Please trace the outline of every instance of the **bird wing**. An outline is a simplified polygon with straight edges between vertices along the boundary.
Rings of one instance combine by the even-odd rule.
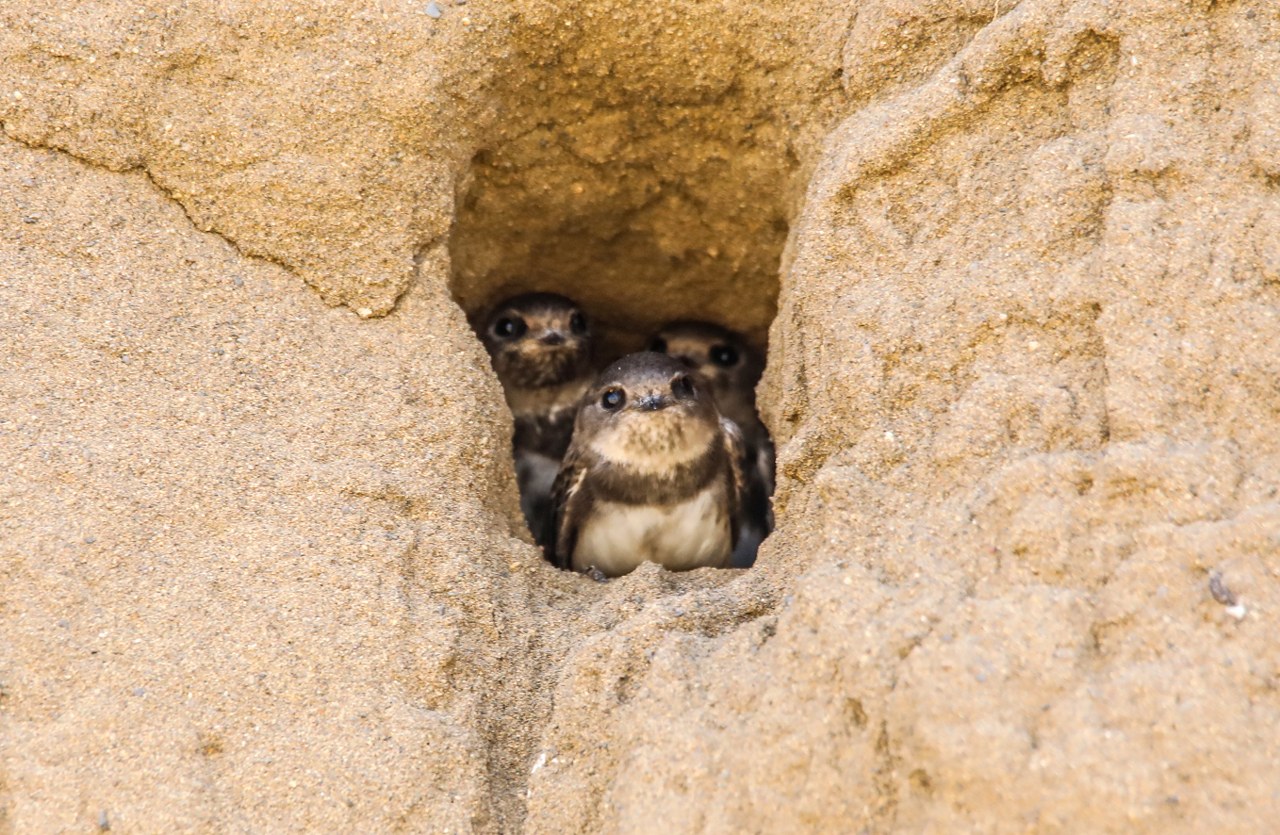
[[[732,547],[736,547],[747,489],[745,474],[743,468],[746,446],[742,432],[738,425],[729,418],[721,417],[720,421],[725,452],[730,464],[731,478],[729,488],[729,515],[732,534]]]
[[[744,470],[748,483],[747,515],[753,517],[759,524],[765,534],[772,532],[774,525],[774,518],[771,499],[774,491],[776,479],[775,464],[775,451],[771,440],[766,434],[753,445],[748,444],[747,456],[744,461]]]
[[[577,539],[579,523],[585,511],[584,503],[588,498],[581,489],[589,468],[576,446],[571,444],[553,485],[551,494],[552,508],[552,524],[550,533],[544,546],[547,550],[548,559],[559,568],[568,569],[572,568],[572,555]]]

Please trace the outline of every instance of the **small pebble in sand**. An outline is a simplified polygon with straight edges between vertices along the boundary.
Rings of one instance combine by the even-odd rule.
[[[428,3],[424,10],[427,15],[436,20],[442,16],[442,12],[437,3],[433,1]]]
[[[1210,573],[1209,584],[1209,590],[1214,600],[1224,606],[1227,614],[1237,620],[1243,619],[1247,613],[1246,607],[1240,603],[1236,595],[1226,584],[1220,571],[1214,571]]]
[[[1237,604],[1237,599],[1235,595],[1226,585],[1223,579],[1223,574],[1219,571],[1214,571],[1210,573],[1209,582],[1209,590],[1214,600],[1225,606],[1233,606]]]

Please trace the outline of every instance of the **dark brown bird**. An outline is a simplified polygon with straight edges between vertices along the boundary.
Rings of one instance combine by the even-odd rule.
[[[736,568],[753,565],[759,545],[773,528],[773,517],[770,499],[773,491],[775,474],[774,448],[767,430],[756,411],[755,389],[764,367],[763,358],[740,334],[714,324],[696,321],[677,321],[664,326],[650,339],[649,350],[667,354],[702,376],[712,387],[720,412],[739,426],[744,440],[742,467],[746,484],[742,516],[742,528],[732,562]]]
[[[534,539],[544,546],[549,542],[552,486],[571,437],[577,407],[592,378],[593,339],[587,318],[572,300],[552,293],[533,293],[513,297],[496,306],[487,317],[480,337],[489,353],[514,419],[513,454],[521,500],[521,507]]]
[[[573,437],[553,490],[555,533],[551,554],[556,565],[580,571],[596,570],[607,576],[621,576],[648,560],[672,570],[728,566],[738,536],[742,496],[741,435],[735,423],[721,417],[710,389],[683,365],[662,354],[647,352],[626,356],[606,369],[593,383],[577,415]]]

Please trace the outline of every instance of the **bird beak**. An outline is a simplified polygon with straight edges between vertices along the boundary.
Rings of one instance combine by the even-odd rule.
[[[672,357],[688,368],[693,369],[697,369],[697,362],[691,357],[684,355],[679,355]]]
[[[645,411],[656,411],[664,408],[670,404],[667,398],[661,395],[655,394],[649,394],[639,398],[635,402],[637,409]]]
[[[566,340],[565,334],[558,330],[548,330],[539,337],[539,342],[545,345],[552,346],[556,346],[564,344]]]

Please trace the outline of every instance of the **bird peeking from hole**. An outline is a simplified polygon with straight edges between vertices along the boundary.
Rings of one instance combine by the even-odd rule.
[[[571,442],[553,489],[554,519],[549,555],[558,567],[614,577],[628,573],[648,560],[672,570],[728,566],[739,534],[743,496],[742,437],[736,423],[721,416],[710,388],[684,365],[658,352],[630,354],[611,365],[596,378],[578,411]]]
[[[550,538],[551,490],[571,438],[577,408],[593,377],[593,338],[587,317],[574,302],[558,294],[532,293],[510,298],[496,306],[486,317],[481,335],[514,419],[513,452],[522,511],[536,542],[545,546]]]
[[[753,564],[760,544],[773,528],[771,501],[775,478],[775,455],[772,441],[756,410],[755,389],[764,368],[763,359],[741,335],[714,324],[694,321],[680,321],[667,324],[651,338],[648,346],[651,351],[667,354],[698,374],[711,386],[720,412],[739,426],[744,440],[741,465],[746,487],[741,517],[741,529],[732,560],[733,567],[747,567]]]

